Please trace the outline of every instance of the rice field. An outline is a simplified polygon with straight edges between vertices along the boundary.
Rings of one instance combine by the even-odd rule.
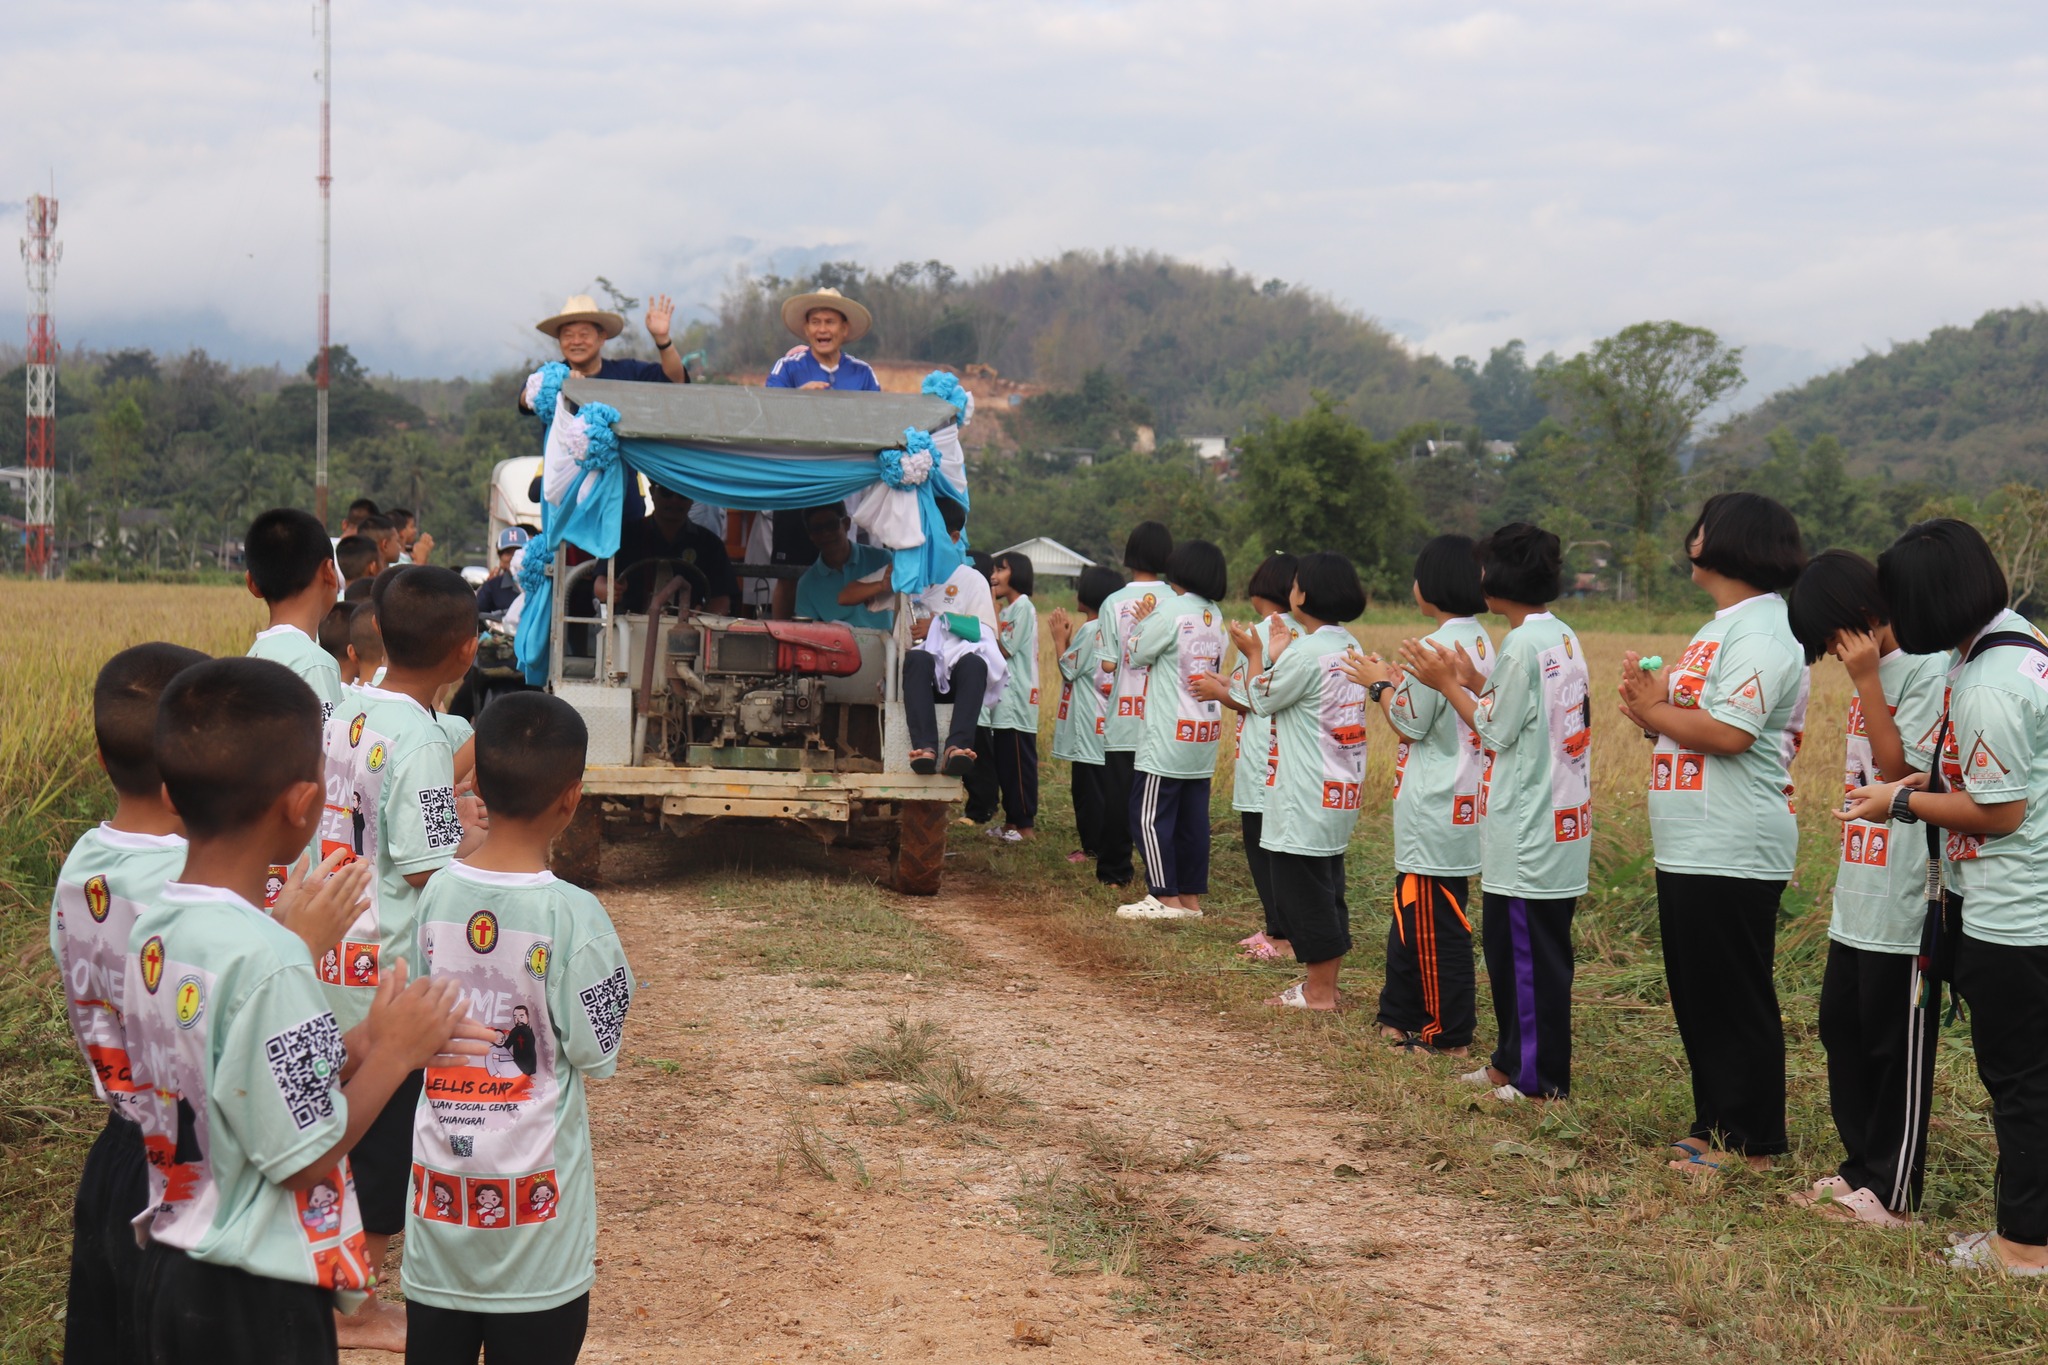
[[[54,1359],[70,1238],[70,1203],[83,1153],[102,1120],[69,1035],[47,946],[47,907],[54,873],[78,832],[111,810],[111,794],[92,757],[90,687],[102,662],[121,647],[164,639],[215,654],[242,653],[265,618],[260,604],[241,589],[148,585],[38,583],[0,579],[0,1247],[0,1362]]]

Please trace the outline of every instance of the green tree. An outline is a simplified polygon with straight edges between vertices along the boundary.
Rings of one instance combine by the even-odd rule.
[[[126,505],[146,467],[146,446],[147,420],[142,406],[132,394],[125,393],[96,413],[90,450],[91,462],[91,483],[96,494],[112,507],[118,508]]]
[[[1350,556],[1366,583],[1386,592],[1407,572],[1406,553],[1422,526],[1396,467],[1394,443],[1376,443],[1364,429],[1336,410],[1327,395],[1317,394],[1306,412],[1288,422],[1272,417],[1240,442],[1238,462],[1246,531],[1263,537],[1267,548],[1303,553],[1331,549]]]
[[[1725,346],[1712,330],[1668,321],[1635,324],[1546,372],[1538,390],[1563,413],[1564,424],[1596,449],[1606,472],[1626,490],[1637,584],[1648,593],[1667,558],[1659,551],[1653,534],[1669,506],[1680,475],[1679,457],[1701,413],[1742,386],[1741,349]]]
[[[1527,364],[1525,344],[1519,338],[1491,350],[1483,367],[1464,355],[1456,358],[1453,368],[1468,388],[1476,424],[1485,440],[1516,440],[1538,425],[1549,412],[1538,386],[1539,377],[1559,363],[1555,354],[1546,354],[1533,369]]]

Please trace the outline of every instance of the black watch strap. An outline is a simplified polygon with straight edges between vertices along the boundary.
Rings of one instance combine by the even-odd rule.
[[[663,351],[673,348],[673,338],[657,342],[657,351]]]
[[[1903,823],[1918,823],[1918,817],[1910,810],[1910,799],[1912,789],[1899,785],[1895,790],[1890,803],[1889,814],[1892,820]]]

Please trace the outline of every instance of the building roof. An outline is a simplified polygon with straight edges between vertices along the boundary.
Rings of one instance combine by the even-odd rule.
[[[1095,562],[1049,537],[1035,537],[1007,548],[996,553],[1020,553],[1030,560],[1036,574],[1057,577],[1075,577],[1085,568],[1095,566]]]

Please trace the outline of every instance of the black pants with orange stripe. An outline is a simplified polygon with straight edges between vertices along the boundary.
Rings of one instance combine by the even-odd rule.
[[[1470,1046],[1476,1026],[1476,980],[1473,931],[1465,910],[1469,879],[1398,873],[1386,950],[1386,981],[1379,998],[1378,1021],[1383,1027],[1397,1029],[1432,1047],[1449,1049]]]

